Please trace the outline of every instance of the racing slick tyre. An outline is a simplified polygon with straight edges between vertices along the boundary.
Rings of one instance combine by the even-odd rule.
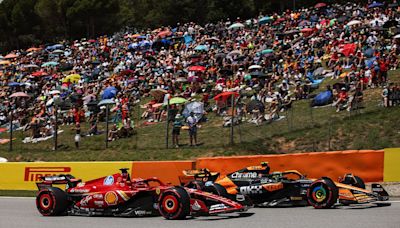
[[[307,196],[309,204],[313,206],[314,208],[323,209],[331,208],[337,201],[338,197],[338,189],[334,182],[329,178],[325,177],[322,178],[317,180],[312,183],[308,189],[307,194]]]
[[[161,215],[167,219],[173,220],[177,220],[184,219],[190,214],[190,196],[184,188],[180,187],[174,187],[163,192],[160,197],[159,204],[159,211]]]
[[[229,199],[231,198],[227,191],[226,190],[222,185],[215,183],[213,183],[205,186],[203,191],[209,192],[213,194],[221,196]]]
[[[58,188],[53,187],[49,187],[49,188],[44,189],[39,192],[36,198],[36,202],[37,208],[42,215],[45,216],[57,216],[61,215],[65,213],[68,207],[68,203],[67,196],[65,192]]]
[[[201,190],[203,191],[205,186],[203,181],[195,180],[193,181],[191,181],[185,185],[185,187],[194,189]]]

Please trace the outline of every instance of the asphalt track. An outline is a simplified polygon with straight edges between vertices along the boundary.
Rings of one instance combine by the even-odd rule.
[[[334,227],[341,227],[361,228],[371,227],[400,228],[400,201],[393,201],[392,205],[387,207],[367,208],[369,207],[357,208],[342,208],[323,210],[314,209],[310,207],[292,208],[253,208],[241,216],[237,214],[230,214],[208,217],[200,217],[186,220],[176,221],[170,221],[160,217],[135,218],[93,217],[63,216],[65,217],[43,217],[36,211],[34,198],[0,198],[0,228],[11,228],[15,227],[20,228],[69,228],[73,227],[92,228],[110,228],[139,227],[148,228],[155,227],[159,228],[178,227],[184,227],[227,228],[238,227],[242,228],[265,227],[308,227],[306,228],[319,227],[325,228]]]

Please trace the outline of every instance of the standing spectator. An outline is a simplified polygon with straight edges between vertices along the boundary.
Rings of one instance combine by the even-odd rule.
[[[79,149],[79,145],[81,138],[81,132],[80,123],[78,122],[76,122],[76,125],[74,129],[75,131],[75,136],[74,138],[76,149]]]
[[[179,137],[181,128],[183,124],[182,122],[182,118],[180,114],[177,114],[173,122],[172,136],[173,144],[177,148],[179,148]]]
[[[187,122],[189,126],[190,145],[190,146],[197,145],[197,126],[198,120],[196,116],[195,117],[194,112],[191,112],[189,117],[187,118]],[[194,140],[194,145],[193,143]]]

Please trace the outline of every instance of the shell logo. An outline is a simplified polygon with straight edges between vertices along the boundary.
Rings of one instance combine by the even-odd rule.
[[[108,192],[105,194],[104,201],[109,205],[116,205],[118,200],[118,197],[116,193],[114,192]]]

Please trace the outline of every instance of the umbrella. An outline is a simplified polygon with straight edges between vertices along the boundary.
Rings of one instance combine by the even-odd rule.
[[[393,37],[393,38],[398,39],[400,38],[400,34],[398,34]]]
[[[187,81],[190,82],[203,82],[203,79],[200,77],[194,76],[192,76],[188,78]]]
[[[96,96],[92,94],[90,94],[84,97],[83,96],[83,100],[82,98],[84,104],[87,104],[94,100],[96,100]]]
[[[349,22],[348,21],[347,26],[352,26],[357,24],[361,24],[362,22],[358,20],[353,20]]]
[[[258,110],[263,113],[265,109],[265,107],[263,103],[261,101],[257,100],[253,100],[251,101],[246,105],[246,109],[248,112],[252,112],[254,110]]]
[[[187,78],[179,77],[176,79],[176,82],[187,82],[188,81]]]
[[[190,116],[190,112],[191,114],[192,112],[197,116],[195,117],[201,118],[201,117],[204,113],[204,103],[196,101],[194,101],[186,104],[182,114],[186,117]]]
[[[253,78],[254,77],[262,78],[267,76],[268,75],[260,71],[253,71],[255,72],[251,72],[250,74]]]
[[[175,104],[182,104],[187,102],[189,100],[184,99],[186,98],[179,97],[175,97],[171,99],[170,99],[169,103],[170,105]]]
[[[14,87],[21,86],[21,84],[17,82],[12,82],[8,83],[9,88],[10,87]]]
[[[64,54],[64,51],[59,49],[57,50],[55,50],[51,53],[54,54]]]
[[[52,98],[50,99],[46,102],[46,106],[48,107],[53,105],[54,101],[54,99]]]
[[[196,46],[194,50],[199,51],[208,51],[208,47],[205,45],[198,45],[197,48]]]
[[[29,97],[29,95],[23,92],[18,92],[14,93],[10,95],[10,98],[19,97]]]
[[[12,63],[10,61],[6,60],[4,61],[0,61],[0,65],[9,65]]]
[[[104,99],[97,104],[98,106],[111,105],[116,103],[111,99]]]
[[[354,44],[344,44],[342,49],[339,51],[342,53],[346,56],[349,56],[350,54],[354,54],[356,49],[356,44],[352,43]]]
[[[204,72],[206,69],[206,67],[202,66],[192,66],[188,68],[188,71],[195,71]]]
[[[320,8],[328,6],[325,4],[327,3],[318,3],[313,7],[318,8]]]
[[[59,63],[52,61],[48,62],[47,62],[41,65],[41,67],[50,67],[57,66]]]
[[[384,6],[384,4],[379,2],[374,1],[372,4],[368,5],[368,8],[373,8],[380,7]]]
[[[117,93],[118,92],[116,88],[112,86],[108,87],[107,87],[104,91],[102,95],[102,99],[104,100],[105,99],[110,99],[115,97]]]
[[[164,38],[164,37],[172,35],[172,32],[168,30],[164,30],[166,31],[162,31],[157,34],[157,37]]]
[[[271,49],[267,49],[263,50],[259,53],[263,54],[261,55],[268,54],[275,52]]]
[[[212,38],[207,38],[206,41],[210,41],[212,42],[216,41],[214,42],[219,42],[219,39],[216,37],[210,37]]]
[[[388,20],[390,21],[386,21],[383,25],[383,28],[389,28],[398,26],[399,22],[398,24],[398,21],[394,20]]]
[[[63,82],[65,82],[78,83],[78,82],[81,78],[82,77],[78,74],[72,74],[70,75],[69,75],[65,78],[64,78]]]
[[[231,58],[232,56],[241,55],[241,51],[237,50],[232,50],[234,51],[229,52],[227,56],[225,57]]]
[[[227,28],[230,29],[236,29],[246,27],[241,23],[235,23],[231,25]]]
[[[39,68],[39,66],[34,64],[30,64],[26,65],[23,65],[23,68]]]
[[[28,49],[27,48],[26,52],[35,52],[41,50],[41,48],[38,48],[32,47]]]
[[[35,71],[37,72],[33,72],[31,75],[35,77],[40,77],[46,75],[47,75],[47,73],[43,71]]]
[[[317,68],[315,71],[314,69],[313,75],[316,76],[322,75],[324,71],[324,68],[322,67]]]
[[[271,17],[266,16],[260,19],[259,20],[259,24],[262,24],[260,25],[264,24],[268,23],[268,22],[273,20],[273,18]]]
[[[59,94],[62,93],[58,90],[53,90],[48,93],[51,95]]]
[[[384,21],[378,19],[374,19],[369,22],[371,26],[382,26],[384,23]]]
[[[225,101],[232,96],[237,97],[240,95],[236,92],[223,92],[214,97],[214,100],[221,100]]]
[[[253,65],[248,68],[250,70],[256,69],[260,69],[263,68],[259,65]]]
[[[13,53],[9,53],[11,54],[6,54],[8,55],[4,56],[4,59],[13,59],[19,57],[15,54]]]
[[[304,28],[300,30],[302,33],[306,33],[313,32],[313,29],[311,28]]]
[[[150,91],[150,95],[154,97],[155,98],[157,99],[155,100],[161,100],[167,92],[166,90],[160,89],[154,89]]]

